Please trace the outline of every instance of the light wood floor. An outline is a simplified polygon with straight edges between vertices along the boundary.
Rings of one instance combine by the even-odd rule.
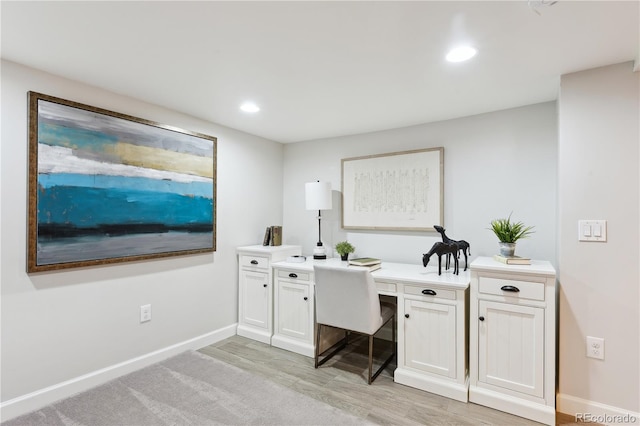
[[[332,359],[318,369],[314,368],[313,359],[238,336],[235,336],[199,350],[202,353],[223,361],[343,410],[377,424],[386,425],[503,425],[515,426],[540,425],[535,422],[475,404],[460,402],[392,382],[392,374],[395,367],[395,359],[370,386],[366,382],[367,349],[362,339],[351,344]],[[558,415],[557,425],[576,425],[572,416]],[[384,342],[377,346],[382,347]]]

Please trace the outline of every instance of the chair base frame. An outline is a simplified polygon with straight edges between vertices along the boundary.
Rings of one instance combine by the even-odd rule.
[[[381,327],[378,331],[392,320],[392,342],[393,347],[390,356],[386,358],[377,370],[373,373],[373,346],[375,333],[368,335],[368,349],[369,354],[368,358],[368,384],[370,385],[377,376],[383,371],[396,355],[397,351],[396,332],[396,318],[393,314]],[[348,340],[349,332],[357,332],[352,330],[344,329],[345,335],[342,339],[321,353],[319,353],[321,328],[325,326],[336,328],[328,325],[317,323],[316,328],[315,363],[316,369],[330,359],[347,346]],[[330,352],[321,359],[319,357],[328,352]]]

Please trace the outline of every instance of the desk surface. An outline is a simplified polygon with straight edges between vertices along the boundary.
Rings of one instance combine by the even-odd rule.
[[[442,275],[438,275],[437,265],[425,267],[417,264],[409,264],[388,262],[382,261],[382,268],[372,272],[372,275],[376,281],[385,281],[409,283],[438,285],[450,288],[459,289],[464,289],[468,288],[470,281],[470,272],[460,269],[459,275],[453,274],[453,267],[446,271],[443,264]],[[325,260],[314,260],[310,255],[305,262],[299,263],[282,261],[271,264],[275,268],[285,268],[290,270],[306,272],[312,272],[314,264],[345,268],[357,266],[349,266],[347,262],[336,258],[332,258]]]
[[[518,274],[537,275],[548,277],[554,277],[557,273],[549,261],[532,260],[530,265],[508,265],[497,261],[490,257],[477,257],[470,265],[470,269],[477,270],[495,272],[506,272]]]

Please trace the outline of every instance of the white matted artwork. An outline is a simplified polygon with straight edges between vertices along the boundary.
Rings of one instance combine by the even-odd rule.
[[[443,200],[443,161],[444,147],[433,148],[342,159],[342,228],[348,229],[409,230],[421,231],[432,230],[434,225],[443,226],[444,205]]]

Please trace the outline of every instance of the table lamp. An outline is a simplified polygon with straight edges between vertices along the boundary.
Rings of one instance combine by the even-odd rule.
[[[321,240],[321,210],[327,210],[332,208],[331,187],[330,182],[314,182],[306,183],[305,188],[306,210],[318,210],[318,241],[313,253],[314,259],[325,259],[327,258],[325,249]]]

